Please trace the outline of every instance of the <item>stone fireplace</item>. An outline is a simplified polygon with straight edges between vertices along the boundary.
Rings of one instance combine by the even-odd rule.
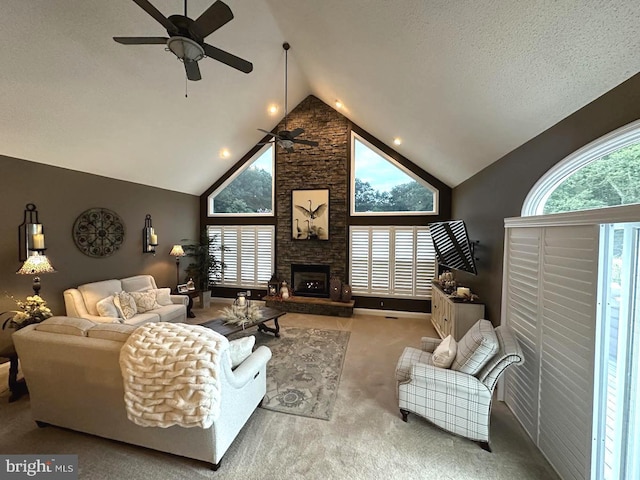
[[[291,264],[291,286],[295,295],[299,296],[318,297],[329,297],[329,287],[330,265],[325,265]]]

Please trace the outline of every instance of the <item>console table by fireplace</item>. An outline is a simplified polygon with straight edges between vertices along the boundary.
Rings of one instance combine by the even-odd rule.
[[[265,296],[263,299],[267,307],[277,308],[284,311],[291,312],[347,317],[353,316],[354,300],[347,302],[336,302],[332,301],[328,298],[293,296],[286,299],[275,296]]]

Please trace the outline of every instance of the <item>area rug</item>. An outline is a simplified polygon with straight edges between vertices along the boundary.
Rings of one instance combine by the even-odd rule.
[[[346,331],[287,327],[281,327],[279,339],[268,334],[260,333],[256,334],[256,346],[265,345],[272,350],[272,358],[267,366],[267,392],[262,404],[262,408],[279,412],[326,420],[330,420],[336,398],[350,333]]]

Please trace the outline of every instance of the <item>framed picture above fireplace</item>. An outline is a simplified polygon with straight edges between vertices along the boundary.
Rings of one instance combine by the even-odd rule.
[[[292,238],[295,240],[329,240],[329,189],[301,189],[297,190],[292,190]]]

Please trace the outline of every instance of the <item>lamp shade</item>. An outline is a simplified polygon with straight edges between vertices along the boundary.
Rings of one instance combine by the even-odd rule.
[[[173,245],[171,252],[170,250],[170,255],[173,256],[179,257],[181,256],[185,256],[185,253],[183,249],[182,245]]]
[[[15,273],[26,275],[39,275],[45,273],[55,273],[55,270],[48,259],[45,255],[33,255],[28,257],[20,269]]]

